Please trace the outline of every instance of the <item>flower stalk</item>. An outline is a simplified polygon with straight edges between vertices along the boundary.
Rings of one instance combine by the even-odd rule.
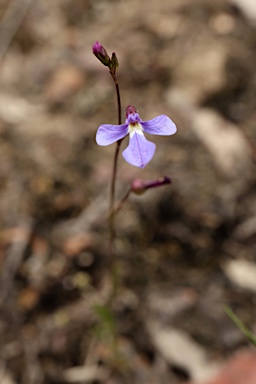
[[[114,253],[113,244],[115,236],[115,214],[114,210],[115,198],[115,194],[117,174],[117,170],[118,158],[122,139],[117,141],[116,146],[113,165],[111,182],[110,193],[109,217],[109,223],[110,237],[109,241],[110,251],[110,256],[113,262],[114,257]],[[114,52],[112,56],[111,64],[109,68],[110,73],[115,85],[116,93],[117,97],[118,115],[118,125],[122,124],[121,123],[121,99],[119,86],[116,74],[116,70],[118,66],[118,61]]]
[[[171,183],[170,177],[165,177],[152,181],[144,181],[136,178],[131,184],[129,189],[115,208],[115,196],[117,173],[118,158],[119,156],[121,143],[125,136],[129,135],[129,145],[122,153],[125,160],[132,165],[137,167],[144,168],[153,157],[157,146],[152,142],[146,139],[143,133],[167,136],[175,134],[177,129],[173,121],[167,115],[161,115],[147,121],[143,121],[134,106],[129,105],[126,109],[126,119],[124,124],[121,124],[121,97],[116,73],[119,65],[115,52],[113,52],[111,58],[104,47],[97,41],[92,48],[93,53],[101,62],[101,63],[109,68],[109,72],[114,82],[116,91],[118,115],[118,125],[104,124],[99,127],[96,136],[96,141],[98,145],[105,146],[116,142],[116,146],[113,163],[110,190],[109,215],[109,240],[110,262],[112,270],[113,292],[116,292],[116,279],[114,243],[115,231],[115,215],[123,206],[131,193],[142,194],[148,189]]]
[[[109,72],[114,82],[116,91],[117,98],[118,116],[118,125],[122,124],[121,123],[121,99],[119,86],[116,74],[119,63],[115,52],[112,53],[111,60],[105,48],[97,41],[92,48],[93,53],[101,62],[101,63],[109,68]],[[109,243],[111,264],[113,264],[114,258],[114,254],[113,243],[115,235],[115,229],[114,225],[115,213],[114,209],[115,199],[115,195],[117,172],[117,166],[120,147],[122,138],[117,140],[112,171],[110,190],[109,216],[109,228],[110,234]]]

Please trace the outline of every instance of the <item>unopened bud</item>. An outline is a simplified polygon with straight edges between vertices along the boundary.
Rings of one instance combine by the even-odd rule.
[[[143,180],[139,179],[134,179],[131,184],[131,191],[134,193],[139,195],[144,193],[146,189],[145,186],[145,182]]]
[[[144,180],[138,179],[134,179],[131,184],[131,192],[136,193],[134,194],[140,195],[144,193],[147,189],[159,187],[163,185],[170,184],[171,184],[171,179],[167,176],[165,176],[163,177],[153,181]]]
[[[115,73],[119,65],[119,63],[116,55],[114,51],[112,54],[112,56],[110,62],[109,68],[114,72],[112,73]]]
[[[104,65],[109,67],[111,62],[110,58],[105,49],[99,42],[95,42],[92,48],[93,53]]]

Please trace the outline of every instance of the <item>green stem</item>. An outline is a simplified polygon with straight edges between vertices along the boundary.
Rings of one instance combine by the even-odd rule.
[[[241,321],[235,314],[228,306],[225,306],[225,310],[228,315],[231,319],[241,331],[254,346],[256,346],[256,337]]]

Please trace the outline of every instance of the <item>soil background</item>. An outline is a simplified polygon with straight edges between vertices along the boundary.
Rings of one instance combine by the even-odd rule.
[[[256,12],[253,2],[234,0],[119,0],[0,0],[0,274],[0,383],[5,384],[119,383],[176,384],[250,384],[256,382],[255,353],[246,338],[226,314],[224,306],[229,306],[247,327],[256,332],[256,181],[255,172],[256,146]],[[132,104],[137,108],[143,121],[165,113],[176,123],[178,130],[174,136],[148,138],[157,144],[156,154],[145,169],[133,168],[120,156],[118,168],[117,197],[121,198],[134,178],[153,180],[166,175],[171,177],[172,184],[130,198],[116,218],[116,248],[119,288],[110,312],[105,305],[111,288],[107,217],[109,189],[115,146],[98,147],[94,139],[99,124],[117,124],[116,94],[113,82],[106,69],[91,52],[94,41],[100,41],[110,54],[115,51],[119,61],[118,76],[122,100],[122,117],[124,121],[126,105]]]

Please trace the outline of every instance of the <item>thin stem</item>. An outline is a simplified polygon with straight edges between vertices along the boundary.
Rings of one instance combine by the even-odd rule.
[[[122,208],[128,199],[129,196],[131,192],[131,189],[129,188],[123,197],[115,208],[114,213],[117,214]]]
[[[119,87],[116,75],[114,75],[116,74],[110,71],[110,73],[113,79],[115,84],[117,97],[118,113],[118,125],[122,124],[121,123],[121,100]]]
[[[253,345],[256,346],[256,336],[248,329],[228,306],[225,306],[225,310],[228,315],[231,319],[242,332]]]
[[[114,221],[115,215],[114,209],[115,195],[115,189],[117,170],[117,163],[119,152],[121,141],[118,141],[117,144],[114,159],[112,177],[111,181],[110,196],[109,217],[110,240],[110,251],[111,259],[113,259],[113,242],[115,235]]]
[[[110,192],[110,198],[109,215],[109,219],[110,241],[109,243],[110,247],[110,256],[112,260],[111,260],[113,263],[114,253],[113,246],[113,242],[115,235],[115,229],[114,224],[115,214],[114,210],[115,198],[116,176],[117,178],[117,164],[120,147],[122,139],[117,141],[116,149],[114,157],[113,169],[112,174]],[[116,75],[113,71],[109,70],[115,84],[117,98],[118,112],[118,123],[120,126],[121,122],[121,100],[119,86]]]

